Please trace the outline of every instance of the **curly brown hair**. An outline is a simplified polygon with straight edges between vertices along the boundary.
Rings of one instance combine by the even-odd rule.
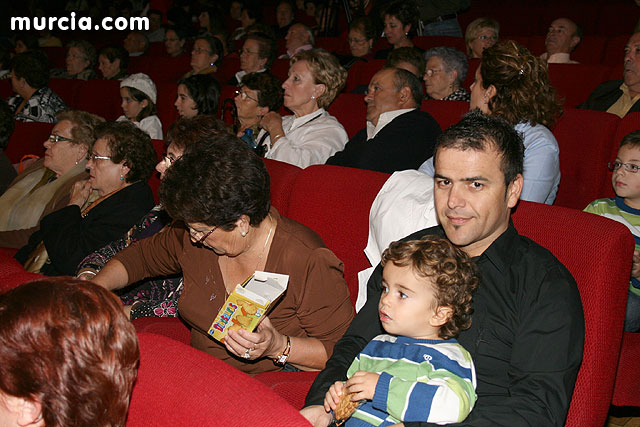
[[[527,49],[512,40],[504,40],[491,47],[484,50],[480,67],[483,88],[488,89],[492,84],[496,89],[496,94],[489,102],[489,108],[492,114],[502,117],[514,125],[524,121],[528,122],[533,126],[539,123],[551,128],[562,111],[562,102],[557,96],[555,88],[549,82],[548,70],[546,62],[535,56]]]
[[[476,289],[480,281],[480,273],[474,262],[463,252],[446,239],[438,236],[426,236],[419,240],[392,242],[382,255],[382,266],[389,262],[399,267],[411,267],[417,277],[430,278],[434,290],[437,307],[449,307],[453,310],[451,316],[445,324],[440,327],[439,336],[444,339],[456,338],[461,330],[467,329],[471,326],[472,304],[472,294]]]

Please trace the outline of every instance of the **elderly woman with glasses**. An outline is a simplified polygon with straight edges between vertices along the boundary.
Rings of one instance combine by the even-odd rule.
[[[112,259],[95,278],[94,282],[113,290],[148,277],[180,273],[184,274],[184,288],[178,304],[181,317],[191,326],[191,345],[214,356],[250,374],[282,370],[316,370],[323,367],[336,342],[348,328],[353,315],[341,263],[315,232],[303,225],[282,216],[270,204],[269,174],[264,162],[241,140],[234,136],[221,133],[215,137],[189,147],[167,172],[160,187],[160,200],[175,221],[167,231],[133,244]],[[229,294],[256,271],[263,271],[289,275],[288,288],[281,298],[274,303],[254,332],[232,329],[223,344],[213,339],[207,332]]]
[[[465,41],[467,48],[467,57],[478,59],[482,58],[482,52],[487,48],[495,45],[499,38],[499,33],[500,27],[498,22],[491,18],[481,17],[471,22],[467,27],[465,34]]]
[[[216,72],[222,60],[222,56],[223,48],[220,40],[210,35],[207,34],[196,37],[191,54],[191,60],[190,64],[193,69],[182,77],[185,78],[198,74],[210,74]]]
[[[95,141],[95,127],[105,119],[82,111],[67,110],[57,114],[58,123],[53,127],[51,134],[44,143],[45,157],[35,161],[19,174],[0,198],[0,247],[19,248],[27,244],[29,238],[38,228],[40,221],[43,217],[68,205],[72,188],[76,182],[87,179],[86,168],[86,156]]]
[[[66,63],[66,68],[62,69],[55,69],[51,71],[51,78],[75,79],[86,80],[97,78],[94,68],[96,64],[97,56],[95,47],[86,40],[73,40],[67,44]]]
[[[177,315],[177,302],[182,290],[182,275],[141,282],[134,287],[117,292],[132,320],[139,317],[172,317]],[[118,239],[113,241],[84,258],[77,268],[77,277],[84,280],[91,280],[105,265],[116,254],[134,242],[147,238],[163,230],[171,222],[171,218],[164,208],[162,204],[157,205],[129,230]],[[168,130],[166,153],[156,167],[162,181],[171,165],[182,156],[186,148],[199,141],[206,142],[222,132],[228,132],[227,124],[209,115],[200,115],[193,118],[183,118],[173,123]]]
[[[15,258],[23,264],[28,271],[54,276],[75,274],[78,263],[88,254],[120,236],[153,207],[154,203],[153,195],[147,182],[153,170],[155,153],[149,136],[130,122],[100,123],[95,129],[96,141],[86,156],[89,179],[76,182],[72,188],[68,205],[43,217],[38,230],[30,236],[29,242],[18,251]]]
[[[470,102],[470,93],[461,87],[467,75],[468,67],[467,58],[463,53],[454,48],[448,47],[434,47],[425,52],[426,65],[423,79],[425,83],[427,99],[465,101]]]

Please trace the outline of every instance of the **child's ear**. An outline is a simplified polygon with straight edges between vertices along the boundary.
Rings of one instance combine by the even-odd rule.
[[[438,327],[442,326],[448,322],[452,316],[453,312],[452,307],[446,306],[439,306],[436,310],[430,321],[430,325],[434,327]]]

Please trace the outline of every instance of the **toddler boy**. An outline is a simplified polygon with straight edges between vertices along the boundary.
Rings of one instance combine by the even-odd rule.
[[[334,383],[326,394],[324,406],[327,411],[335,409],[342,396],[349,394],[350,401],[364,401],[346,422],[346,426],[386,426],[405,421],[420,421],[444,424],[462,421],[467,417],[476,400],[475,388],[476,382],[474,367],[470,354],[454,339],[460,331],[471,326],[472,294],[479,282],[477,268],[464,252],[454,247],[448,240],[434,236],[427,236],[421,240],[392,243],[382,254],[383,276],[383,291],[379,305],[379,317],[386,334],[375,337],[354,360],[347,373],[348,381]]]

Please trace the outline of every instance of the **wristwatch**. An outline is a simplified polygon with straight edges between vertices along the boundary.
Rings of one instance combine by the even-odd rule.
[[[285,365],[289,357],[291,348],[291,341],[289,336],[287,336],[287,343],[285,348],[281,355],[274,359],[274,364],[281,366]]]

